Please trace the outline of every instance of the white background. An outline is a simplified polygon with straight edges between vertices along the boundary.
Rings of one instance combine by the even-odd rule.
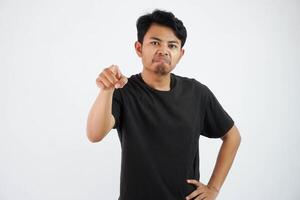
[[[86,121],[89,110],[99,91],[94,80],[104,68],[112,64],[118,64],[126,77],[138,73],[142,70],[140,58],[135,54],[136,29],[135,24],[138,17],[159,8],[171,11],[184,22],[188,33],[187,41],[185,47],[186,53],[173,72],[182,76],[193,77],[210,88],[228,113],[232,116],[242,136],[242,142],[236,158],[219,195],[219,200],[265,200],[300,199],[299,123],[299,90],[300,44],[300,2],[289,0],[269,1],[265,0],[193,1],[86,1],[74,1],[0,0],[0,173],[0,200],[42,200],[65,199],[82,200],[117,199],[119,194],[120,161],[121,149],[116,130],[112,130],[100,143],[90,143],[85,135]],[[210,139],[200,136],[200,180],[205,183],[209,180],[221,142],[221,139]]]

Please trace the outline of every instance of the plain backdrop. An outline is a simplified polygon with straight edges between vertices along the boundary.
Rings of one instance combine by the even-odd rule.
[[[235,160],[218,197],[219,200],[280,200],[284,199],[295,200],[300,199],[299,123],[299,110],[300,26],[300,1],[280,0],[176,1],[100,1],[84,0],[80,1],[54,0],[48,1],[26,0],[0,0],[0,200],[45,200],[62,199],[82,200],[117,199],[119,195],[121,148],[117,132],[113,129],[100,143],[90,143],[85,135],[87,114],[100,90],[94,82],[101,71],[112,64],[118,64],[122,72],[128,77],[142,71],[141,61],[134,51],[134,43],[137,39],[135,22],[139,16],[151,12],[156,8],[170,11],[183,21],[187,29],[187,38],[184,57],[172,72],[181,76],[194,78],[209,87],[227,112],[231,115],[242,136],[242,142]],[[209,139],[201,136],[199,145],[200,153],[200,181],[207,183],[211,175],[221,142],[221,139]]]

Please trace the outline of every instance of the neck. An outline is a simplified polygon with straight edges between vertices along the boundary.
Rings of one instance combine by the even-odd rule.
[[[169,91],[171,87],[170,86],[171,80],[170,73],[169,73],[165,75],[159,75],[152,72],[147,71],[143,69],[143,70],[141,73],[142,78],[146,84],[153,88],[157,90],[165,91]]]

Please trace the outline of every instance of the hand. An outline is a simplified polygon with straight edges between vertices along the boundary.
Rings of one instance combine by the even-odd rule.
[[[188,182],[188,183],[196,185],[197,189],[190,194],[186,197],[186,200],[191,199],[195,197],[197,197],[193,200],[215,200],[218,194],[218,191],[213,187],[211,187],[202,183],[198,181],[193,179],[189,179]]]
[[[112,65],[109,67],[104,69],[99,75],[96,80],[96,82],[97,86],[103,90],[112,90],[115,88],[120,88],[124,87],[125,83],[126,85],[128,81],[127,77],[124,76],[119,69],[120,68],[116,65]]]

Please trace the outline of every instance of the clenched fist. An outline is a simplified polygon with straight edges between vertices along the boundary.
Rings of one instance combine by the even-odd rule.
[[[116,65],[111,65],[110,67],[106,68],[101,72],[96,80],[96,82],[97,86],[103,90],[112,90],[116,88],[122,88],[128,81],[127,77],[123,76],[118,66]]]

